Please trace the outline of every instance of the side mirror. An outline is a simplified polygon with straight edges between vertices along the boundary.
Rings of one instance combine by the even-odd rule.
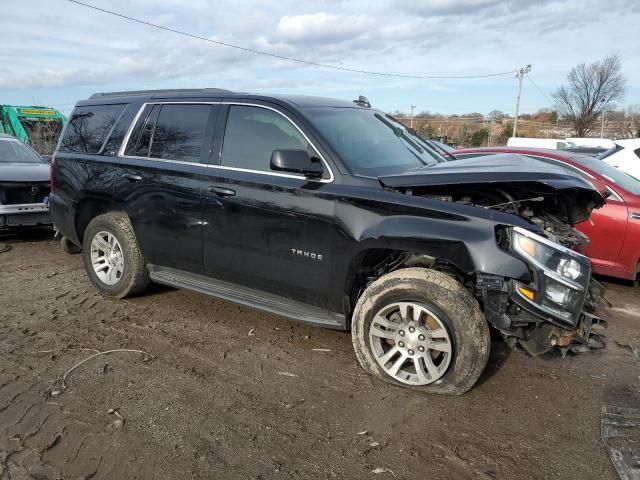
[[[306,150],[298,150],[289,149],[285,150],[274,150],[271,157],[270,165],[272,170],[293,173],[302,174],[307,177],[316,178],[321,177],[324,171],[321,161],[317,158],[310,156]]]

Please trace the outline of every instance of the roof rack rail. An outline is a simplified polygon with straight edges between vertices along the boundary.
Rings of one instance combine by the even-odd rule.
[[[103,92],[95,93],[88,98],[113,97],[125,96],[144,95],[173,94],[205,93],[220,94],[236,93],[229,90],[217,88],[201,88],[199,89],[170,89],[148,90],[121,91],[117,92]]]

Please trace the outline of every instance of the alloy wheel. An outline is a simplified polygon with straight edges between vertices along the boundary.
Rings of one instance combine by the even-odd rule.
[[[91,244],[91,262],[95,273],[99,280],[108,285],[114,285],[122,278],[124,271],[124,255],[120,244],[116,238],[112,233],[105,231],[100,231],[93,238]]]
[[[412,385],[426,385],[437,381],[445,374],[451,362],[453,346],[449,333],[443,322],[430,310],[420,303],[412,302],[396,302],[381,309],[373,318],[369,332],[369,341],[375,359],[385,372],[399,382]]]

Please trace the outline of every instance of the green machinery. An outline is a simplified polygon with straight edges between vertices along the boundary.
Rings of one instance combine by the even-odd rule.
[[[65,123],[66,119],[60,112],[52,108],[35,106],[20,106],[0,105],[0,133],[5,133],[14,136],[23,141],[29,144],[40,153],[46,155],[51,154],[54,150],[59,136]]]

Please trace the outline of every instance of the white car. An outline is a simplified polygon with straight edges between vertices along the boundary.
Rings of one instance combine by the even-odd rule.
[[[615,142],[609,139],[603,138],[594,138],[574,137],[570,137],[565,140],[574,144],[578,147],[597,148],[604,148],[608,149],[615,146]]]
[[[507,146],[512,147],[525,147],[542,148],[562,150],[576,147],[576,145],[568,141],[560,139],[537,138],[517,137],[512,137],[508,139]]]
[[[607,163],[640,180],[640,138],[635,139],[621,140],[615,140],[615,146],[602,154],[598,157]]]

